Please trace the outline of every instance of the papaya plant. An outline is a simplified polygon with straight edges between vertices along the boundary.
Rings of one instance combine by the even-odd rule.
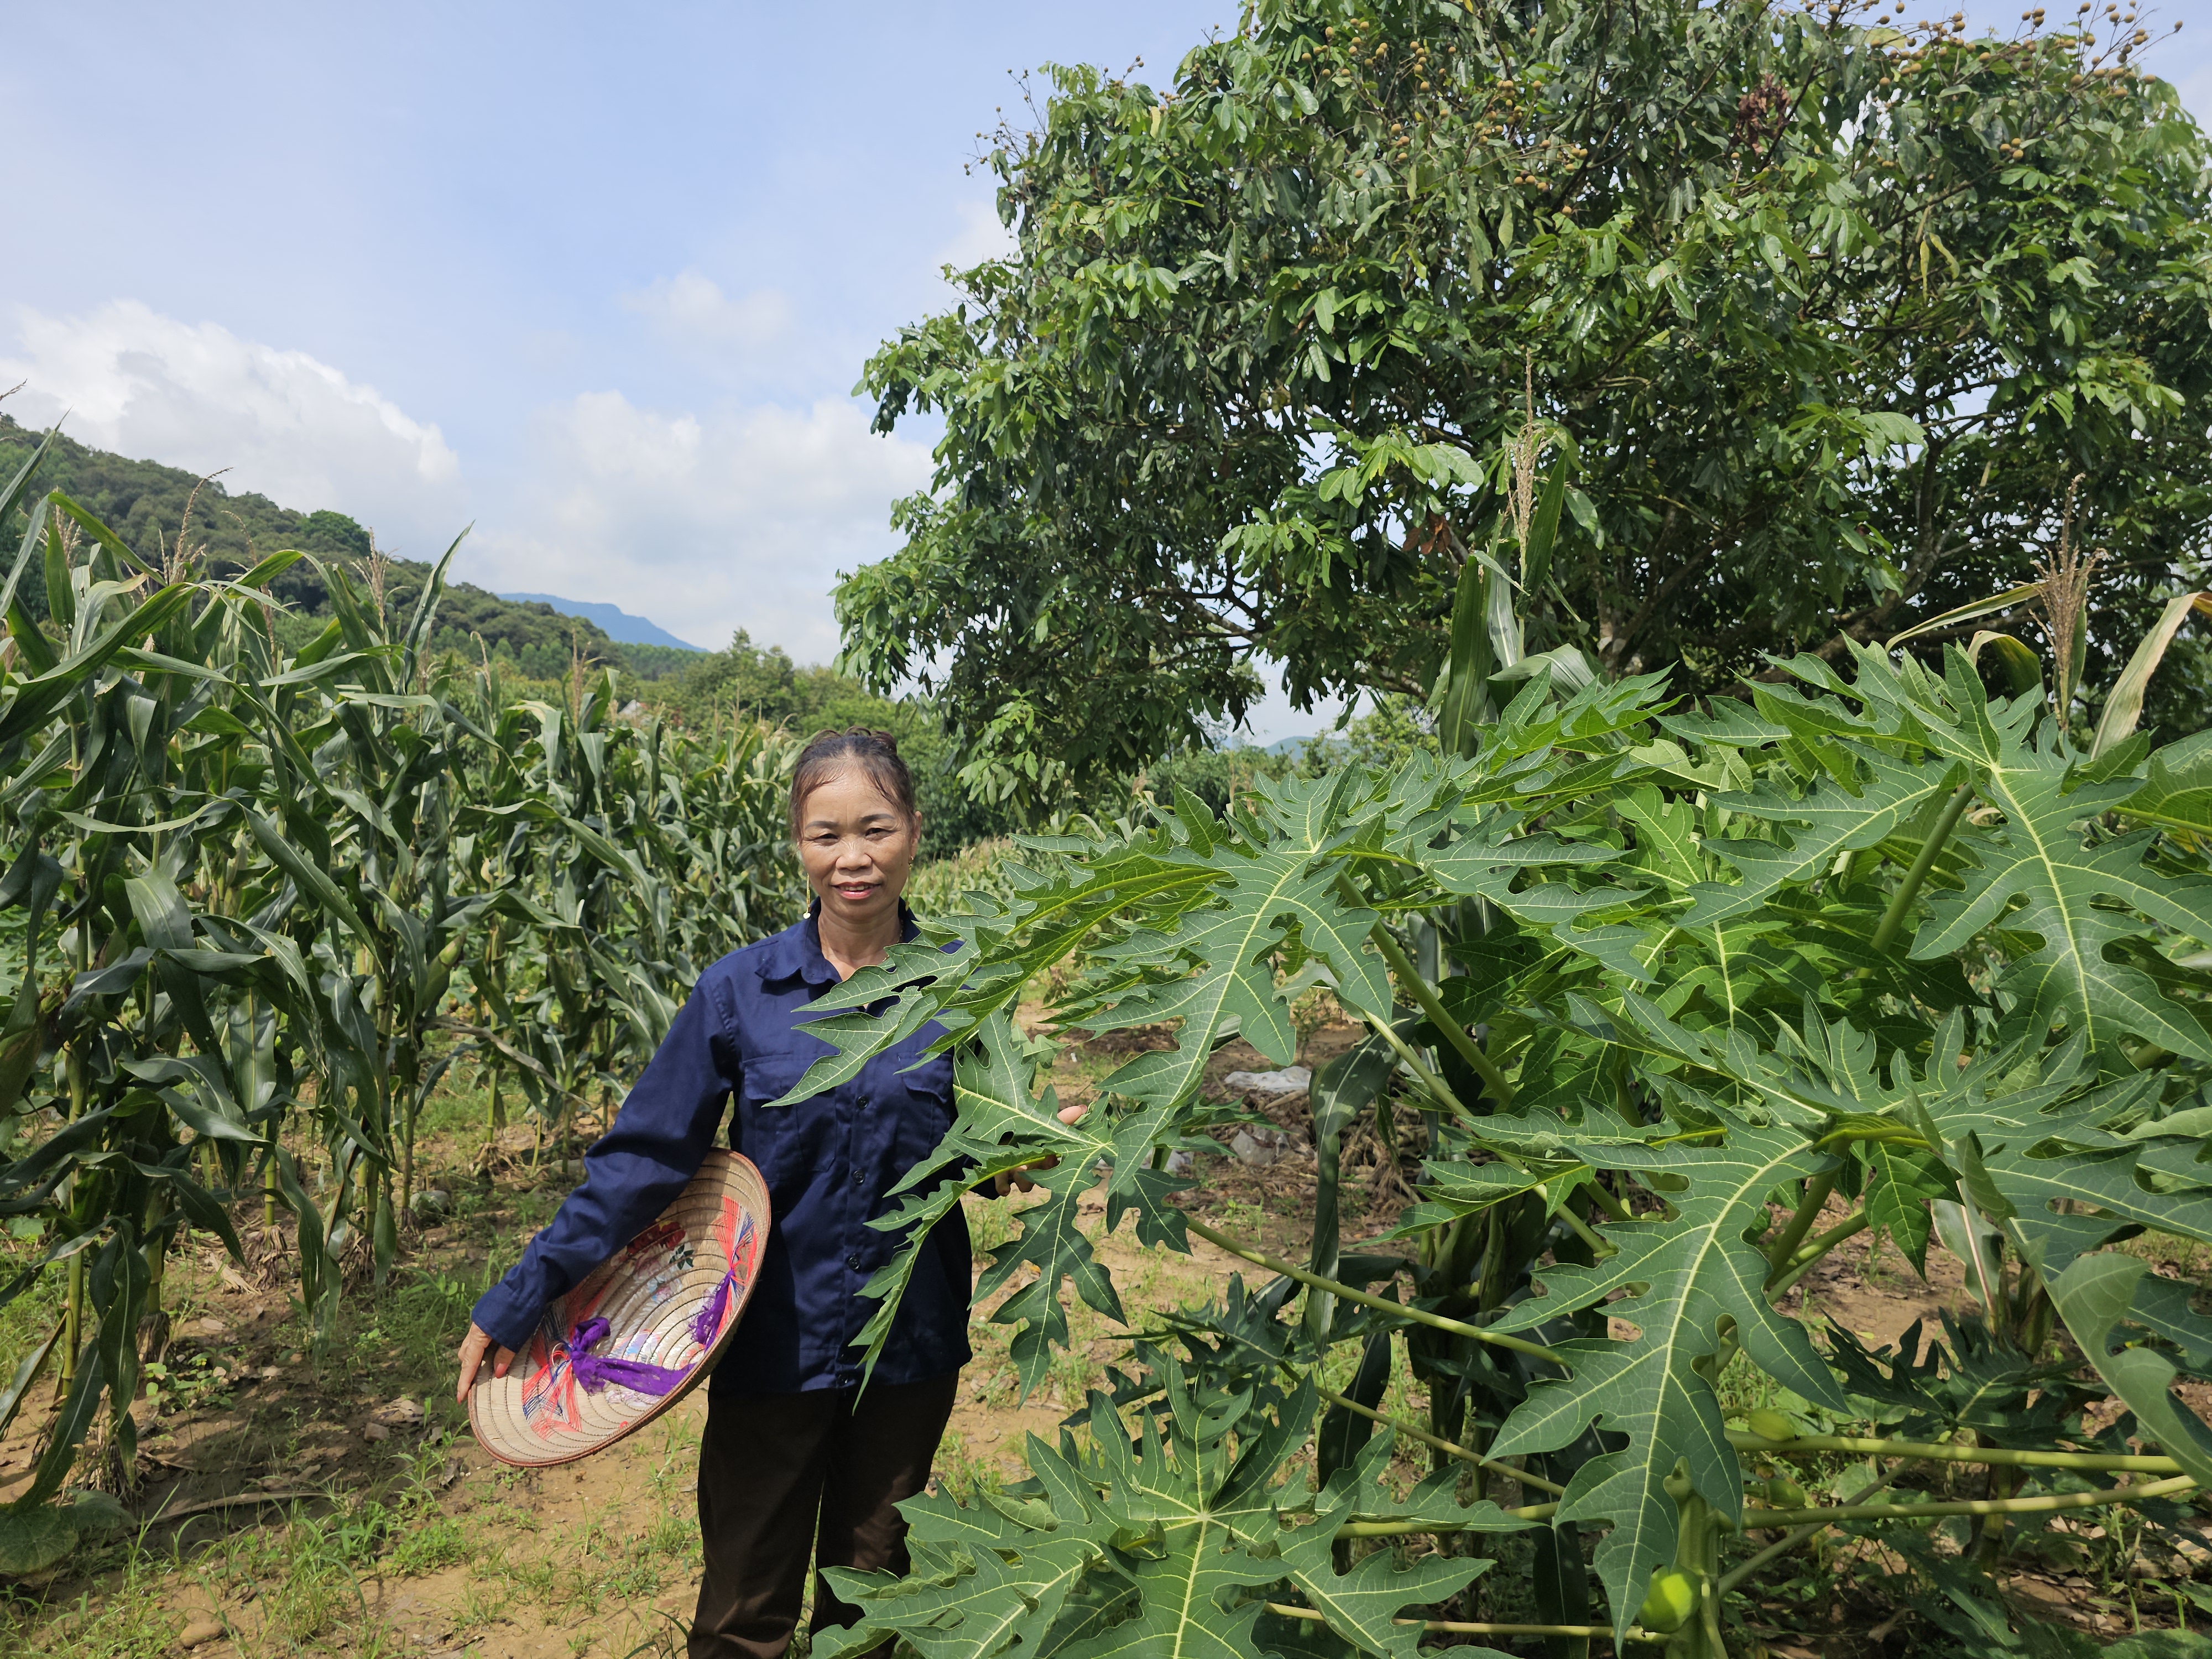
[[[1031,1443],[1030,1480],[998,1498],[916,1499],[915,1570],[844,1581],[869,1617],[836,1651],[899,1635],[923,1653],[1258,1651],[1402,1652],[1430,1632],[1656,1639],[1682,1656],[1725,1653],[1729,1595],[1779,1553],[1827,1529],[1962,1525],[1985,1563],[2017,1528],[2118,1504],[2169,1518],[2212,1478],[2212,1433],[2172,1389],[2212,1364],[2212,1324],[2124,1242],[2145,1231],[2212,1243],[2212,1166],[2203,1157],[2212,991],[2212,744],[2113,732],[2081,742],[2038,685],[1994,696],[1962,649],[1934,667],[1860,645],[1844,672],[1810,656],[1705,708],[1676,702],[1657,675],[1567,686],[1540,662],[1489,721],[1463,716],[1464,752],[1259,785],[1224,817],[1188,797],[1148,817],[1032,840],[1010,899],[982,897],[829,995],[811,1029],[832,1046],[787,1098],[808,1096],[933,1018],[957,1057],[958,1116],[885,1221],[908,1245],[869,1285],[879,1348],[921,1238],[981,1176],[1057,1158],[982,1279],[1026,1389],[1068,1339],[1064,1291],[1125,1319],[1112,1275],[1078,1224],[1078,1197],[1103,1179],[1106,1227],[1182,1250],[1194,1235],[1274,1279],[1155,1326],[1059,1448]],[[1293,1057],[1290,997],[1325,982],[1370,1035],[1314,1079],[1319,1223],[1308,1261],[1285,1261],[1185,1208],[1168,1153],[1206,1146],[1224,1111],[1200,1095],[1206,1057],[1234,1035],[1278,1064]],[[1871,1231],[1919,1267],[1932,1244],[1961,1255],[1976,1309],[1937,1340],[1875,1353],[1801,1309],[1799,1284],[1844,1241]],[[1359,1114],[1419,1117],[1429,1150],[1394,1254],[1342,1252],[1336,1234],[1343,1128]],[[1130,1058],[1073,1126],[1038,1079],[1060,1040],[1018,1033],[1013,1005],[1054,963],[1054,1032],[1169,1026],[1174,1044]],[[1534,1533],[1538,1626],[1437,1617],[1480,1563],[1446,1540],[1517,1528]],[[1430,1420],[1374,1433],[1396,1334],[1428,1390]],[[1876,1489],[1816,1502],[1806,1460],[1846,1449],[1883,1465]],[[1429,1481],[1401,1501],[1376,1473],[1405,1437],[1435,1454]],[[1980,1470],[1983,1496],[1929,1494],[1929,1473]],[[1348,1388],[1327,1386],[1336,1344],[1359,1345]],[[1978,1366],[2003,1386],[1949,1388]]]

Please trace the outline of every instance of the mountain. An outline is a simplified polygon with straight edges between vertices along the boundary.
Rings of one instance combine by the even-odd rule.
[[[498,597],[509,601],[545,605],[562,616],[583,617],[595,623],[611,640],[620,643],[659,646],[705,654],[706,649],[681,640],[645,618],[634,616],[609,603],[580,601],[550,594],[530,592],[506,592]]]
[[[35,480],[34,489],[61,491],[89,510],[142,557],[157,565],[173,552],[179,534],[213,575],[234,574],[264,554],[295,548],[347,573],[362,592],[371,591],[371,534],[351,517],[331,509],[303,512],[283,507],[258,493],[231,494],[219,479],[203,481],[186,471],[93,448],[64,435],[57,437]],[[578,651],[649,679],[666,672],[674,653],[648,646],[638,649],[651,662],[636,662],[590,617],[567,617],[544,603],[518,603],[465,582],[452,582],[440,607],[433,643],[474,657],[481,651],[508,660],[532,678],[560,678],[567,673]],[[319,632],[330,616],[327,592],[314,566],[303,561],[279,576],[270,590],[282,607],[278,626],[295,647]],[[11,477],[36,447],[42,435],[0,412],[0,478]],[[385,601],[394,605],[411,605],[430,568],[411,560],[390,560],[385,575]],[[45,585],[33,574],[18,591],[34,617],[45,617]],[[0,544],[11,556],[22,535],[23,513],[20,507],[11,525],[0,525]]]

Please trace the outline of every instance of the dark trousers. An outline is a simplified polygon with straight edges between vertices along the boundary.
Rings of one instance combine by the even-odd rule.
[[[953,1404],[958,1373],[915,1383],[782,1395],[714,1398],[702,1443],[697,1494],[704,1571],[688,1650],[690,1659],[782,1659],[799,1620],[811,1553],[817,1571],[811,1630],[857,1624],[860,1609],[838,1598],[819,1571],[831,1565],[905,1573],[910,1564],[896,1503],[923,1490]]]

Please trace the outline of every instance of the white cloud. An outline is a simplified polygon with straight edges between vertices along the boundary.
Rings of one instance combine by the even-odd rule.
[[[29,382],[5,407],[21,421],[42,426],[69,410],[65,432],[98,447],[204,472],[228,466],[223,483],[303,510],[331,506],[374,526],[385,544],[410,557],[434,556],[469,517],[468,497],[477,497],[477,530],[463,545],[455,574],[484,586],[614,603],[702,646],[720,647],[738,627],[808,661],[827,661],[837,647],[830,592],[836,573],[890,553],[890,503],[925,483],[931,467],[927,443],[872,434],[864,407],[840,397],[793,407],[757,403],[681,413],[638,406],[618,391],[593,392],[537,412],[520,437],[513,460],[470,478],[437,428],[315,357],[245,339],[215,324],[188,325],[126,300],[68,318],[19,311],[17,351],[0,356],[0,386]],[[690,273],[654,287],[666,319],[729,340],[779,324],[760,295],[727,301],[708,280]]]
[[[216,323],[187,324],[125,299],[70,318],[18,308],[16,355],[0,357],[0,385],[27,382],[7,406],[18,420],[38,427],[65,416],[64,432],[94,447],[205,473],[228,467],[223,484],[234,493],[258,491],[289,507],[334,507],[375,526],[388,546],[422,557],[433,538],[452,537],[465,517],[458,457],[435,425],[415,421],[388,398],[308,355],[242,338]]]
[[[612,602],[697,645],[719,648],[741,627],[759,641],[781,643],[800,661],[827,661],[838,644],[830,595],[836,571],[884,556],[895,546],[887,522],[890,502],[925,483],[931,465],[925,444],[871,434],[864,410],[847,399],[824,398],[803,410],[757,405],[702,415],[641,409],[617,391],[586,393],[538,416],[513,520],[490,524],[463,547],[461,575],[493,589],[555,592],[579,600]]]
[[[1000,222],[995,202],[968,200],[955,204],[959,228],[938,252],[936,263],[962,271],[988,260],[1012,256],[1018,246],[1013,234]]]
[[[660,278],[645,289],[620,295],[620,304],[681,341],[757,350],[779,343],[792,331],[793,311],[787,298],[777,289],[762,289],[733,297],[726,295],[717,283],[696,269],[687,269],[675,276]]]

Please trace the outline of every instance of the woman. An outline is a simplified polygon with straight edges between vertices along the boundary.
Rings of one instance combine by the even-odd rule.
[[[688,1650],[693,1659],[775,1659],[786,1652],[800,1611],[811,1547],[817,1568],[811,1628],[856,1623],[860,1610],[837,1598],[819,1568],[908,1569],[898,1503],[925,1487],[969,1348],[965,1339],[972,1265],[964,1219],[956,1212],[933,1232],[902,1298],[893,1332],[864,1394],[855,1339],[874,1308],[858,1291],[898,1248],[897,1237],[866,1224],[892,1207],[888,1192],[940,1139],[953,1118],[950,1057],[920,1058],[942,1030],[933,1024],[877,1056],[852,1080],[790,1107],[771,1108],[829,1048],[799,1023],[807,1004],[917,931],[902,900],[921,830],[909,774],[890,734],[859,728],[817,735],[796,763],[788,814],[815,902],[799,922],[709,967],[609,1129],[585,1157],[585,1179],[501,1282],[481,1298],[459,1356],[461,1400],[488,1354],[502,1377],[547,1304],[658,1218],[698,1169],[734,1096],[729,1145],[757,1164],[770,1192],[774,1221],[744,1322],[711,1377],[696,1493],[705,1568]]]

